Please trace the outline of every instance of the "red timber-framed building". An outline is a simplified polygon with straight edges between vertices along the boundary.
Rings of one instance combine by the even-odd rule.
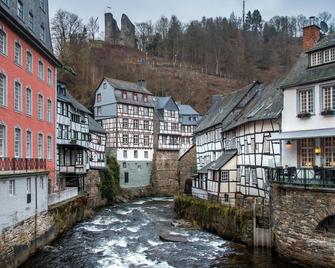
[[[0,7],[0,205],[0,231],[5,228],[32,216],[37,211],[43,211],[47,209],[48,201],[48,192],[57,190],[57,186],[55,170],[56,148],[56,109],[57,99],[56,95],[57,69],[61,64],[53,54],[49,27],[48,0],[39,1],[31,0],[0,0]]]

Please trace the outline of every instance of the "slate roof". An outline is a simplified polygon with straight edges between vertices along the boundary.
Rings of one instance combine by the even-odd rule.
[[[105,134],[107,133],[98,122],[94,120],[91,116],[88,116],[89,127],[89,131]]]
[[[57,83],[57,99],[61,101],[69,103],[75,107],[76,109],[88,114],[92,114],[92,112],[90,111],[83,105],[72,96],[64,83],[63,83],[59,81]],[[60,94],[59,90],[60,88],[65,89],[65,95],[61,94]]]
[[[253,87],[260,83],[257,81],[248,85],[243,88],[232,93],[215,102],[210,108],[206,115],[203,117],[195,131],[196,134],[204,130],[217,125],[221,123],[232,111],[235,107],[239,105],[242,100]]]
[[[286,88],[305,85],[312,83],[316,83],[330,80],[335,79],[335,62],[330,63],[311,67],[308,66],[309,62],[308,57],[310,52],[311,52],[329,47],[335,46],[335,33],[325,36],[311,49],[307,52],[302,52],[298,60],[284,80],[281,87]]]
[[[258,120],[275,119],[279,117],[283,108],[283,100],[282,93],[280,89],[281,81],[283,80],[279,80],[267,85],[261,84],[257,87],[255,96],[248,102],[248,104],[241,109],[234,112],[230,113],[222,123],[222,127],[224,131],[227,131],[245,123],[256,121]]]
[[[335,33],[331,33],[322,37],[321,38],[314,47],[309,50],[307,50],[308,53],[323,49],[330,47],[335,46]]]
[[[140,93],[150,95],[152,95],[152,93],[144,87],[139,85],[140,84],[136,83],[125,81],[109,78],[106,77],[105,79],[109,84],[115,88],[120,90],[124,90],[132,92]]]
[[[214,161],[210,163],[198,171],[198,173],[207,173],[209,169],[210,170],[218,170],[221,168],[231,160],[237,154],[237,150],[229,150],[231,151],[226,151],[218,158]]]
[[[178,106],[179,110],[179,114],[182,115],[199,115],[199,114],[192,106],[183,104],[179,104]]]
[[[168,102],[171,98],[172,97],[169,96],[165,97],[155,97],[155,105],[156,109],[164,109]]]

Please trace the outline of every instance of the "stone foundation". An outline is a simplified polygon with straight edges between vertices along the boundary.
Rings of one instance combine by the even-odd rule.
[[[107,205],[107,200],[103,198],[102,197],[100,192],[99,187],[101,180],[100,175],[98,170],[90,170],[87,175],[86,180],[86,188],[88,196],[87,199],[87,206],[90,208],[94,208],[101,207]]]
[[[327,217],[335,214],[335,190],[306,189],[295,187],[286,186],[281,186],[274,184],[272,188],[272,204],[273,226],[273,237],[275,248],[279,254],[302,263],[313,266],[335,267],[335,233],[324,231],[322,232],[315,230],[319,223]]]
[[[179,188],[178,177],[178,151],[164,151],[156,150],[154,156],[153,165],[152,186],[154,194],[176,194]]]
[[[85,217],[86,197],[79,197],[73,201],[50,208],[48,212],[44,212],[36,215],[14,226],[4,229],[0,236],[0,268],[10,268],[19,266],[42,247],[52,241],[65,231],[72,227],[76,223]]]
[[[178,180],[179,192],[182,193],[186,193],[190,194],[192,191],[192,168],[196,166],[196,148],[194,144],[193,146],[178,159]]]

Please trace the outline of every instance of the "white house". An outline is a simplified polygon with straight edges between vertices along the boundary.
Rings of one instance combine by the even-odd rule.
[[[277,135],[272,135],[272,139],[282,141],[282,158],[281,169],[277,169],[276,176],[278,180],[283,179],[288,183],[319,184],[321,177],[324,184],[331,183],[330,179],[335,177],[331,169],[335,167],[335,34],[333,33],[326,36],[321,36],[319,27],[312,23],[303,29],[303,40],[304,50],[298,60],[285,79],[282,86],[284,99],[284,106],[282,114],[282,132]]]
[[[94,169],[99,170],[106,168],[106,136],[107,132],[103,129],[101,125],[94,120],[90,115],[89,118],[89,122],[90,144],[90,153],[89,157],[90,169]]]
[[[95,96],[94,112],[96,121],[101,122],[103,127],[107,133],[106,149],[108,153],[112,153],[116,157],[121,169],[120,176],[121,174],[120,185],[124,188],[141,187],[150,185],[150,181],[154,148],[153,147],[154,109],[152,93],[146,89],[144,80],[137,83],[133,83],[109,78],[104,78],[99,85],[96,91]]]

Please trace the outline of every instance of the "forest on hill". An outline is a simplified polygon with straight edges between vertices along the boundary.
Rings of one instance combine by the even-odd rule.
[[[91,17],[86,24],[78,15],[60,9],[52,20],[51,27],[55,53],[64,66],[59,72],[59,79],[67,83],[72,94],[88,107],[92,105],[94,92],[99,82],[104,76],[131,81],[142,79],[148,81],[148,87],[155,95],[172,95],[175,100],[191,104],[202,113],[206,112],[211,100],[211,95],[227,93],[255,80],[269,82],[286,74],[295,62],[302,49],[302,30],[309,20],[302,14],[295,17],[281,16],[275,16],[268,21],[264,21],[260,12],[256,10],[247,13],[244,21],[233,13],[228,17],[204,18],[184,24],[174,15],[170,19],[162,16],[155,24],[150,21],[136,24],[139,50],[108,44],[96,38],[99,33],[99,26],[96,19]],[[331,22],[332,15],[324,11],[317,16],[316,22],[326,21],[329,25],[329,32],[334,31],[334,26]]]

